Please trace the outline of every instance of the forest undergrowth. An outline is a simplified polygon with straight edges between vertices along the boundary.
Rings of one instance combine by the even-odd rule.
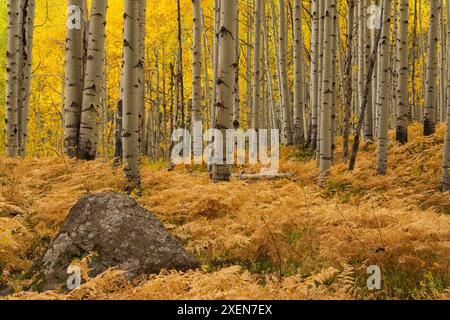
[[[120,169],[111,170],[113,164],[100,161],[84,162],[57,157],[41,159],[12,160],[0,157],[0,291],[9,287],[14,293],[6,299],[357,299],[450,299],[450,194],[438,190],[443,146],[443,126],[432,137],[422,137],[420,125],[410,129],[411,142],[402,146],[391,141],[387,176],[375,176],[375,144],[366,144],[358,157],[356,171],[349,173],[338,149],[330,181],[321,188],[317,186],[318,169],[309,152],[286,147],[282,152],[281,171],[294,173],[293,177],[263,181],[245,181],[235,178],[229,183],[212,184],[204,167],[176,167],[169,172],[166,164],[143,161],[142,174],[143,193],[139,203],[155,214],[165,225],[202,262],[199,270],[184,272],[164,272],[127,281],[120,270],[109,270],[94,279],[89,279],[84,271],[84,285],[68,294],[53,292],[38,293],[30,291],[32,279],[25,279],[24,273],[34,260],[45,251],[71,207],[85,193],[121,190],[124,183]],[[366,268],[371,265],[379,265],[382,273],[382,291],[368,291]],[[86,269],[86,261],[79,261],[80,265]]]

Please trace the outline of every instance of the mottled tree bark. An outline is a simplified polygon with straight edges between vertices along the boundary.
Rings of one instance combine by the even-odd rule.
[[[97,147],[99,139],[98,135],[100,116],[100,96],[102,89],[103,66],[105,49],[105,40],[106,36],[105,32],[106,22],[107,0],[93,0],[91,10],[91,17],[89,25],[89,34],[86,69],[86,74],[84,83],[83,100],[80,123],[79,143],[78,158],[85,160],[92,160],[96,158],[97,152]]]
[[[441,0],[430,0],[429,28],[428,35],[428,49],[426,73],[425,107],[424,122],[424,135],[427,136],[434,134],[436,130],[436,93],[437,87],[436,81],[437,59],[437,46],[439,41],[438,30],[439,15],[441,8]]]
[[[233,84],[235,79],[236,67],[235,33],[236,29],[236,18],[238,7],[238,0],[221,0],[221,7],[219,39],[219,62],[218,67],[217,90],[216,117],[215,128],[221,131],[225,142],[226,130],[233,128],[233,110],[234,96],[233,94],[234,88]],[[223,158],[221,162],[216,160],[213,165],[212,176],[213,181],[217,182],[224,181],[229,181],[231,174],[231,165],[226,163],[226,144],[223,142]]]
[[[124,173],[127,180],[127,191],[132,191],[140,188],[139,149],[139,105],[138,107],[139,98],[138,69],[135,67],[139,64],[138,43],[138,28],[139,0],[125,0],[123,58],[124,56],[123,67],[123,115],[122,122],[123,130],[122,130],[124,166]]]

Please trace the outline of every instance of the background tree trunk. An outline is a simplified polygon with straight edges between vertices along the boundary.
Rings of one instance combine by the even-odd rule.
[[[302,0],[295,0],[294,5],[294,138],[294,143],[297,145],[304,145],[304,94],[305,80],[303,71],[304,61],[304,53],[302,27]]]
[[[428,51],[427,60],[426,79],[425,102],[424,127],[424,135],[427,136],[434,134],[436,129],[436,88],[437,52],[437,46],[439,41],[438,30],[439,16],[441,8],[441,0],[430,0],[429,28],[428,35]]]
[[[254,62],[253,83],[252,122],[252,128],[257,129],[261,129],[261,123],[260,106],[261,98],[260,94],[261,88],[261,43],[262,45],[261,36],[262,16],[264,13],[264,0],[256,0],[255,5],[254,38]]]
[[[397,42],[398,56],[398,84],[397,93],[398,97],[397,116],[396,137],[397,141],[404,144],[408,142],[408,108],[409,104],[408,87],[408,72],[409,68],[408,59],[408,36],[409,0],[401,0],[400,3],[399,26],[399,30]]]
[[[285,145],[292,145],[293,143],[292,123],[291,108],[291,100],[290,95],[288,75],[287,56],[287,32],[286,27],[287,23],[286,16],[286,8],[284,0],[279,0],[279,51],[280,67],[281,79],[280,79],[282,91],[281,97],[283,114],[282,138]]]

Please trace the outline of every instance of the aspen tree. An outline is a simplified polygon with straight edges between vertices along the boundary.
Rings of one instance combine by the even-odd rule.
[[[223,136],[223,158],[214,162],[212,170],[212,178],[214,182],[229,181],[231,174],[231,165],[226,163],[226,129],[233,129],[233,104],[234,100],[233,91],[234,91],[233,84],[235,79],[236,65],[235,35],[236,27],[235,27],[238,4],[238,0],[221,0],[220,11],[220,25],[218,37],[219,44],[218,57],[219,58],[217,80],[217,92],[216,115],[215,128],[221,131]]]
[[[123,60],[123,108],[122,127],[123,149],[124,173],[128,183],[127,190],[132,191],[140,187],[139,150],[139,133],[138,118],[139,112],[138,71],[136,67],[139,63],[138,48],[138,18],[139,0],[125,0],[124,27]]]
[[[262,45],[261,36],[262,16],[264,13],[264,0],[256,0],[255,5],[254,40],[254,62],[253,83],[252,122],[252,127],[255,129],[261,129],[261,118],[260,111],[261,107],[260,104],[261,98],[260,94],[261,88],[261,43]]]
[[[192,124],[191,122],[192,129],[198,123],[202,121],[202,93],[201,80],[202,58],[202,31],[201,23],[202,19],[201,14],[201,0],[192,0],[193,14],[193,36],[192,59]],[[201,142],[201,141],[194,140],[194,155],[198,156],[202,154],[202,146]],[[195,128],[201,132],[202,128]]]
[[[220,24],[221,8],[221,0],[214,0],[214,28],[213,51],[213,75],[212,102],[210,118],[210,127],[213,128],[215,127],[216,112],[217,96],[217,78],[218,74],[219,52],[219,40],[218,42]]]
[[[281,78],[280,80],[282,89],[281,102],[283,112],[282,131],[283,143],[287,145],[292,145],[293,141],[292,127],[291,106],[291,100],[290,95],[288,75],[287,56],[287,32],[286,27],[287,23],[286,18],[286,9],[284,0],[279,0],[279,59]]]
[[[146,30],[145,32],[146,24],[146,14],[147,0],[140,0],[139,5],[139,18],[138,26],[139,24],[138,35],[139,47],[138,51],[139,57],[138,73],[139,81],[139,141],[141,155],[145,153],[146,139],[145,129],[146,127],[145,95],[146,88],[145,87],[145,46]]]
[[[345,103],[344,110],[344,122],[343,145],[343,157],[345,160],[348,156],[349,146],[349,138],[351,126],[351,114],[352,104],[353,90],[352,85],[353,79],[353,52],[353,37],[355,0],[349,0],[348,3],[347,21],[346,42],[346,50],[345,73],[345,79],[344,102]]]
[[[446,108],[447,110],[447,114],[446,121],[447,125],[445,134],[444,147],[442,166],[441,186],[442,190],[446,191],[450,191],[450,99],[448,99]],[[450,17],[450,1],[447,1],[446,8],[447,13],[447,17]],[[448,40],[450,40],[450,19],[448,19],[447,24]],[[447,96],[450,97],[450,85],[447,85]],[[450,51],[447,47],[447,62],[450,58]],[[446,72],[450,72],[450,66],[447,64],[448,71]],[[447,46],[450,43],[450,42],[447,42]]]
[[[400,0],[399,29],[397,42],[398,56],[398,83],[397,94],[398,98],[397,117],[396,138],[399,143],[408,143],[408,108],[409,104],[408,87],[408,71],[409,67],[408,60],[408,29],[409,7],[409,0]]]
[[[445,11],[442,7],[440,18],[440,41],[439,76],[439,122],[445,122],[446,102],[446,81],[447,83],[445,67],[446,61],[445,57],[446,45],[446,35],[445,14],[444,16]]]
[[[318,44],[319,22],[319,13],[318,0],[312,0],[311,33],[311,51],[310,74],[310,93],[311,115],[311,128],[310,147],[312,151],[315,151],[317,147],[318,131],[318,102],[318,87],[319,83],[318,72],[318,50],[319,42]]]
[[[76,157],[77,153],[82,103],[83,91],[83,57],[84,53],[83,38],[84,37],[82,0],[68,0],[68,7],[66,49],[66,106],[64,114],[65,120],[65,129],[64,133],[65,141],[65,152],[68,157]]]
[[[334,54],[333,49],[334,43],[333,24],[336,17],[336,0],[326,0],[326,9],[324,15],[324,32],[323,59],[322,84],[321,113],[321,123],[320,130],[321,134],[320,155],[320,182],[322,183],[329,176],[331,167],[331,114],[333,90],[332,81],[332,67]]]
[[[19,92],[20,99],[18,108],[18,120],[19,124],[18,131],[18,138],[19,154],[23,159],[26,155],[26,148],[28,132],[29,101],[30,97],[31,73],[33,50],[34,31],[35,9],[35,0],[28,0],[24,2],[22,22],[22,53],[21,51],[22,60],[20,80]]]
[[[383,23],[379,57],[380,61],[379,67],[380,75],[377,102],[380,115],[378,133],[378,142],[376,172],[380,175],[386,174],[387,168],[388,136],[388,126],[389,116],[388,111],[389,106],[388,99],[390,64],[389,48],[390,44],[390,33],[391,11],[391,0],[384,0],[383,11]]]
[[[427,136],[434,134],[436,129],[436,84],[437,56],[437,46],[439,41],[438,30],[439,15],[441,8],[441,0],[430,0],[429,2],[430,6],[428,40],[428,49],[426,69],[426,79],[425,102],[424,127],[424,135]]]
[[[5,152],[8,157],[16,157],[18,153],[18,110],[19,70],[18,66],[20,50],[20,45],[19,41],[20,37],[19,16],[19,9],[20,11],[19,1],[15,0],[8,0],[8,15],[7,38],[6,71],[6,92],[5,137],[6,135]]]
[[[295,0],[294,5],[294,143],[301,146],[304,142],[304,93],[305,81],[303,72],[304,58],[303,36],[302,31],[302,0]]]
[[[363,70],[363,82],[367,78],[370,61],[371,47],[371,35],[370,30],[367,26],[367,14],[369,6],[370,6],[371,0],[364,0],[363,9],[362,24],[361,26],[363,34],[363,61],[364,65]],[[366,112],[364,130],[364,137],[366,141],[373,141],[373,122],[372,97],[373,93],[370,87]]]
[[[86,74],[84,84],[83,101],[81,113],[79,140],[79,147],[78,158],[85,160],[92,160],[96,158],[98,140],[98,134],[100,115],[100,96],[102,88],[102,83],[103,67],[105,47],[105,30],[106,22],[107,0],[92,0],[91,17],[89,25],[89,34],[86,69]]]

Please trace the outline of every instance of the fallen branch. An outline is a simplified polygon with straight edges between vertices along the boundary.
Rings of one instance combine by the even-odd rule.
[[[247,174],[244,173],[240,174],[233,174],[232,177],[237,179],[244,180],[269,180],[287,178],[294,176],[294,173],[289,173],[269,174],[271,175],[263,174]]]

